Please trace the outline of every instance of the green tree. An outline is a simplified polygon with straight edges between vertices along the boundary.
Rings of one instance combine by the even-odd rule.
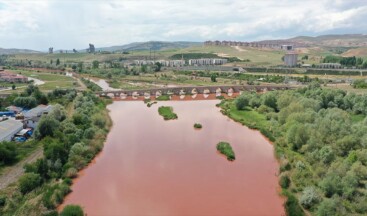
[[[0,165],[5,164],[9,164],[13,163],[16,159],[17,155],[17,151],[16,144],[13,142],[7,142],[3,141],[5,142],[0,142]]]
[[[56,66],[60,65],[60,60],[58,58],[56,61]]]
[[[95,60],[92,62],[92,65],[93,69],[98,69],[99,67],[99,61]]]
[[[19,188],[22,193],[25,194],[31,191],[41,185],[41,178],[39,174],[33,173],[27,173],[20,177],[19,182]]]
[[[60,216],[84,216],[84,214],[83,210],[80,206],[76,205],[67,205],[60,214]]]
[[[15,84],[12,85],[12,90],[15,90],[16,88]]]
[[[304,208],[309,209],[319,202],[321,198],[317,192],[315,187],[311,186],[312,187],[307,187],[304,189],[300,198],[300,203]]]
[[[241,95],[235,99],[235,105],[238,111],[239,110],[244,110],[246,107],[247,106],[249,105],[249,101],[248,97],[244,95]]]
[[[161,71],[162,64],[160,62],[156,62],[155,64],[154,71],[157,72]]]
[[[60,123],[54,118],[48,115],[44,116],[42,116],[39,122],[35,131],[35,137],[40,140],[41,139],[47,136],[54,136],[59,127]]]
[[[217,82],[217,75],[213,74],[211,76],[211,81],[213,82]]]

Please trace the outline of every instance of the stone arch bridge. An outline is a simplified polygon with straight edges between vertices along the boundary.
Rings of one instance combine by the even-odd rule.
[[[145,96],[145,97],[149,96],[172,95],[177,95],[210,94],[220,94],[224,93],[228,94],[239,93],[245,91],[250,91],[263,92],[277,90],[286,90],[291,89],[294,87],[275,85],[250,85],[246,86],[242,85],[234,85],[230,86],[204,86],[182,87],[156,88],[152,89],[140,90],[114,90],[97,92],[97,95],[102,96],[108,96],[112,98],[116,97],[129,96],[134,96],[136,97],[141,96]]]

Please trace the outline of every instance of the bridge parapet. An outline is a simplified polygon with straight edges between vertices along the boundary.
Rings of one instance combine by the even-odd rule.
[[[141,90],[127,90],[109,91],[105,91],[97,92],[97,95],[102,96],[108,96],[121,97],[122,95],[127,96],[147,96],[148,94],[152,96],[170,94],[178,95],[187,94],[194,94],[195,92],[198,94],[214,94],[219,92],[224,93],[237,93],[245,91],[250,91],[263,92],[277,90],[284,90],[293,89],[294,87],[274,85],[239,85],[235,86],[202,86],[182,87],[160,88]]]

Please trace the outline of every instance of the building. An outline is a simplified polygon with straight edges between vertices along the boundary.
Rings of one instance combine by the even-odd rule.
[[[14,114],[18,114],[22,112],[23,110],[23,108],[15,106],[10,106],[5,109],[11,112],[14,112]]]
[[[28,78],[24,76],[8,72],[9,71],[0,71],[0,81],[10,82],[15,83],[24,83],[28,82]]]
[[[154,65],[156,63],[160,63],[162,66],[167,67],[181,67],[185,65],[185,60],[159,60],[155,61],[151,60],[135,60],[134,63],[139,66],[146,65]]]
[[[318,65],[318,67],[323,68],[338,69],[342,68],[342,65],[339,63],[322,63]]]
[[[298,54],[293,52],[288,52],[290,53],[286,53],[284,57],[284,61],[285,65],[289,67],[293,67],[297,65],[298,58]]]
[[[42,116],[42,115],[47,114],[51,111],[53,107],[50,105],[40,105],[26,112],[24,112],[24,121],[27,126],[28,127],[32,128],[36,128],[39,121]]]
[[[216,59],[213,58],[209,59],[190,59],[189,61],[189,65],[195,65],[199,66],[204,65],[222,65],[227,63],[229,61],[226,59]]]
[[[11,141],[16,134],[23,129],[23,123],[19,121],[11,119],[7,119],[0,122],[0,142],[5,141]]]
[[[284,50],[289,51],[293,50],[293,45],[281,45],[281,50]]]

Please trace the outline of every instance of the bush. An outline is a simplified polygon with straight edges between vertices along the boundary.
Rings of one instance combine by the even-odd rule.
[[[168,106],[162,106],[158,108],[158,111],[160,115],[164,117],[164,121],[165,120],[177,119],[178,118],[177,114],[173,112],[173,108]]]
[[[244,95],[242,95],[238,97],[235,100],[235,105],[237,110],[244,110],[246,107],[247,106],[249,105],[249,99]]]
[[[217,144],[217,149],[218,151],[226,156],[227,156],[227,160],[232,161],[236,160],[235,159],[235,155],[233,150],[229,143],[225,142],[221,142]]]
[[[300,198],[300,202],[303,207],[307,209],[309,209],[311,208],[320,201],[320,197],[317,192],[315,188],[315,187],[310,186],[312,187],[307,187],[304,189]]]
[[[19,180],[19,186],[21,193],[25,194],[31,191],[41,185],[41,178],[39,174],[31,173],[25,173]]]
[[[1,195],[0,198],[0,207],[1,207],[5,206],[6,202],[6,196]]]
[[[1,142],[0,145],[0,165],[5,164],[5,165],[13,163],[16,160],[17,154],[16,144],[13,142]]]
[[[280,178],[279,183],[282,188],[286,189],[288,188],[290,184],[290,180],[288,176],[286,175],[282,175]]]
[[[199,123],[195,123],[194,126],[194,128],[199,129],[203,128],[201,127],[203,126]]]
[[[84,214],[83,210],[80,206],[76,205],[67,205],[60,214],[60,216],[84,216]]]

